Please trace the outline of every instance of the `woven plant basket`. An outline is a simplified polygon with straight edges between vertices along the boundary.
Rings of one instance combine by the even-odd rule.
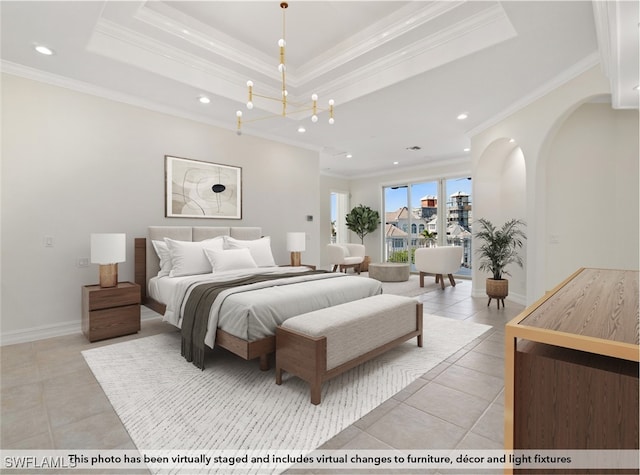
[[[490,278],[486,278],[486,294],[491,298],[500,299],[504,299],[508,294],[508,280],[504,279],[498,280]]]

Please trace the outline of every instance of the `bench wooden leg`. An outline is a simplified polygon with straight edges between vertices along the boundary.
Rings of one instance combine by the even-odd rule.
[[[448,274],[449,279],[452,286],[456,286],[456,283],[452,274]]]
[[[275,370],[276,381],[275,381],[277,385],[281,385],[282,383],[282,369],[277,367]]]
[[[319,405],[321,401],[321,382],[316,381],[312,383],[310,383],[310,388],[311,392],[310,399],[311,403],[315,405]]]
[[[417,336],[417,343],[418,347],[423,347],[423,303],[419,302],[416,306],[416,328],[419,333]]]
[[[424,287],[424,281],[425,273],[421,271],[420,270],[419,277],[419,285],[420,287]]]
[[[439,281],[441,285],[441,289],[444,290],[445,286],[444,280],[444,276],[441,274],[439,274],[438,273],[436,283],[439,279]]]
[[[263,371],[267,371],[270,369],[269,356],[268,354],[261,354],[259,358],[259,362],[260,370]]]

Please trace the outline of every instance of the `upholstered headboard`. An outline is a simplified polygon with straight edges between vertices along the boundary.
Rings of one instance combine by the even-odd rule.
[[[199,241],[225,235],[230,236],[236,239],[247,240],[259,239],[262,235],[262,231],[260,227],[231,227],[197,226],[193,227],[187,226],[149,226],[146,241],[146,258],[144,263],[138,263],[143,266],[145,276],[144,279],[140,279],[140,274],[136,271],[136,282],[140,283],[144,282],[143,296],[146,296],[146,289],[150,278],[157,275],[160,269],[160,265],[159,259],[152,245],[152,240],[162,240],[166,237],[177,240],[186,241]]]

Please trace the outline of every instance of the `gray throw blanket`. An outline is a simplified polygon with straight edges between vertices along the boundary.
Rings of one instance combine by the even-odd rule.
[[[185,305],[181,328],[182,341],[181,348],[181,353],[184,358],[199,368],[204,369],[205,346],[204,342],[207,330],[210,310],[213,303],[219,294],[225,290],[235,287],[272,280],[329,272],[324,270],[277,274],[259,274],[224,282],[213,282],[201,284],[194,287],[189,296]]]

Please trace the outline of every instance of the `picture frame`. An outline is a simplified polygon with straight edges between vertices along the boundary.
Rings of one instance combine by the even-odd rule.
[[[239,167],[165,155],[165,217],[195,218],[242,219],[242,168]]]

